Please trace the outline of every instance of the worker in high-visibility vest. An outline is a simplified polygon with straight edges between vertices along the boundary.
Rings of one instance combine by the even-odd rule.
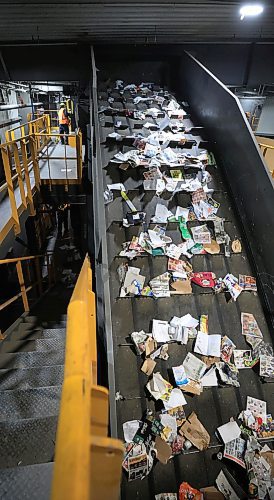
[[[70,134],[69,133],[69,124],[70,122],[68,113],[66,109],[65,104],[61,104],[58,112],[59,126],[59,133],[63,135],[61,135],[61,144],[68,144],[68,137],[62,134]]]

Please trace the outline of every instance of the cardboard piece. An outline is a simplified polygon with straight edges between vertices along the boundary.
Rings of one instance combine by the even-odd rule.
[[[166,360],[169,358],[168,351],[168,344],[164,344],[161,346],[155,351],[150,355],[150,358],[154,360],[157,358],[161,359]]]
[[[150,336],[145,342],[145,353],[146,357],[150,356],[157,348],[157,342],[153,339]]]
[[[194,412],[193,411],[186,421],[185,421],[180,429],[179,433],[187,439],[196,447],[201,451],[207,449],[209,445],[210,441],[210,436]]]
[[[152,373],[156,365],[156,363],[153,359],[149,358],[146,358],[140,370],[148,376],[150,376]]]
[[[225,498],[223,494],[219,491],[218,491],[216,487],[212,486],[209,487],[201,488],[201,490],[200,490],[203,494],[204,500],[224,500]]]
[[[171,283],[171,288],[176,291],[170,293],[183,294],[192,294],[191,280],[187,280],[189,279],[185,280],[177,280]]]
[[[185,392],[196,395],[200,395],[203,389],[201,383],[197,381],[189,379],[187,384],[180,386],[180,389],[184,392]]]
[[[155,442],[155,447],[157,454],[157,458],[161,463],[166,464],[171,456],[172,454],[172,450],[168,443],[165,442],[161,437],[157,436]]]
[[[215,240],[211,240],[211,243],[202,244],[206,252],[213,255],[214,254],[219,254],[220,252],[220,246]]]
[[[206,367],[209,367],[216,363],[220,361],[220,358],[215,356],[202,356],[202,358],[201,358],[203,362],[208,366]]]
[[[266,452],[261,451],[260,455],[267,461],[271,468],[271,476],[273,479],[274,475],[274,451],[270,450],[268,451],[264,451]]]

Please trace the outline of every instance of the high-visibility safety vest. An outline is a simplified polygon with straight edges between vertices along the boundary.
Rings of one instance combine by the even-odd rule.
[[[61,108],[58,112],[59,124],[69,124],[69,119],[66,115],[65,117],[64,108]]]

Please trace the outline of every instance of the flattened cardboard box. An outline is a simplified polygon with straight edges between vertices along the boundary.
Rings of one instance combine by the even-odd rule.
[[[196,414],[193,411],[186,421],[185,421],[180,429],[179,433],[189,440],[191,443],[201,451],[207,448],[210,442],[210,436],[204,427],[199,420]]]

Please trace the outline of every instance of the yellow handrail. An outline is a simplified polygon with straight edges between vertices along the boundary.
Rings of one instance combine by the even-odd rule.
[[[65,370],[58,426],[52,491],[51,500],[96,500],[100,499],[117,500],[119,495],[123,446],[121,441],[107,437],[108,433],[108,390],[97,385],[96,313],[95,308],[95,295],[92,289],[92,274],[89,260],[87,256],[84,262],[68,307]]]
[[[274,150],[274,146],[273,146],[266,144],[258,142],[259,147],[262,149],[262,154],[265,159],[268,166],[268,168],[271,174],[271,177],[274,178],[273,159],[272,162],[272,166],[271,163],[266,156],[268,150]]]
[[[81,183],[82,175],[82,135],[79,129],[75,132],[66,135],[69,141],[73,139],[73,147],[76,148],[76,157],[67,156],[65,151],[65,156],[57,157],[46,155],[45,157],[44,152],[48,150],[48,146],[51,141],[59,138],[62,134],[51,132],[49,126],[49,116],[47,115],[41,119],[30,122],[30,133],[15,139],[14,128],[9,131],[13,138],[0,145],[0,153],[2,157],[5,176],[6,181],[0,187],[0,193],[7,191],[9,197],[11,212],[11,216],[9,220],[0,231],[0,244],[13,227],[15,234],[19,234],[21,230],[20,223],[20,214],[29,207],[30,215],[35,215],[34,201],[33,197],[35,192],[40,190],[41,181],[39,160],[44,158],[48,160],[48,166],[52,160],[64,160],[66,175],[60,182],[51,179],[50,170],[49,165],[49,179],[42,182],[50,184],[50,190],[53,183],[64,183],[67,191],[70,183]],[[76,159],[77,163],[77,177],[72,179],[68,176],[67,161],[71,159]],[[19,207],[15,195],[15,188],[18,184],[21,201]],[[39,130],[41,124],[47,128]],[[31,171],[33,178],[29,175]]]
[[[55,280],[54,256],[52,252],[44,254],[35,255],[4,259],[0,260],[0,265],[15,264],[18,282],[21,291],[11,297],[4,302],[0,304],[0,311],[1,311],[20,298],[22,299],[24,311],[28,313],[29,309],[28,292],[34,288],[37,288],[37,297],[39,298],[43,293],[47,291]],[[42,268],[40,260],[41,258],[45,259],[47,267],[48,285],[43,288],[42,272]],[[28,261],[28,263],[34,259],[34,274],[32,277],[31,269],[29,264],[25,270],[28,279],[26,280],[22,262]],[[0,339],[3,339],[2,335]]]
[[[260,147],[262,147],[268,149],[274,149],[274,146],[269,145],[261,143],[258,143]]]
[[[16,131],[20,131],[20,135],[17,139],[25,138],[29,135],[40,132],[50,132],[50,120],[49,115],[43,115],[28,122],[12,128],[5,132],[6,143],[16,140],[15,133]],[[39,145],[37,142],[37,147],[44,147],[44,143]]]

